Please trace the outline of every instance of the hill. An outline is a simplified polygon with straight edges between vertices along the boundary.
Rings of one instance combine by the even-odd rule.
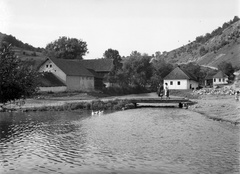
[[[13,47],[13,51],[15,52],[16,56],[22,60],[29,62],[32,65],[37,67],[44,59],[45,61],[44,48],[40,48],[32,47],[34,46],[27,44],[29,43],[24,43],[16,38],[14,36],[5,34],[0,32],[0,43],[5,42],[10,43]]]
[[[165,52],[161,55],[156,55],[156,57],[163,57],[167,62],[175,64],[186,64],[191,62],[195,62],[200,65],[207,67],[216,68],[221,62],[225,61],[230,62],[234,66],[240,67],[240,20],[236,15],[233,19],[228,22],[225,22],[222,26],[214,30],[210,33],[206,33],[205,35],[196,37],[196,38],[193,42],[189,42],[188,44],[181,47],[168,52]],[[14,36],[10,35],[4,34],[0,32],[0,42],[5,41],[12,44],[15,52],[18,57],[23,60],[33,60],[36,67],[43,59],[45,61],[44,48],[36,48],[15,38]]]
[[[169,52],[163,52],[164,59],[171,63],[181,64],[185,64],[191,62],[195,62],[200,65],[203,65],[209,67],[217,67],[220,62],[226,61],[232,63],[232,65],[240,67],[240,22],[239,18],[235,16],[234,19],[226,23],[224,23],[222,27],[219,27],[210,33],[208,33],[203,36],[198,36],[195,41],[189,43],[179,48],[173,50]]]

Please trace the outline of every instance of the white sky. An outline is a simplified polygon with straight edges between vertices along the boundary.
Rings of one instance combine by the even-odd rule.
[[[170,51],[194,40],[198,36],[203,35],[213,30],[232,19],[235,15],[240,17],[240,0],[0,0],[0,32],[12,35],[23,42],[28,43],[36,47],[44,47],[49,43],[57,39],[61,36],[73,37],[87,42],[89,53],[83,58],[98,58],[102,57],[104,52],[109,48],[118,50],[121,56],[128,56],[133,50],[151,55],[158,51]]]

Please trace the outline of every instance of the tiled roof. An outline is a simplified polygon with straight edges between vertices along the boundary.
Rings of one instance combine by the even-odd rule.
[[[64,59],[58,59],[52,58],[49,60],[52,60],[66,75],[73,76],[85,76],[92,77],[95,75],[90,71],[85,67],[85,65],[84,67],[80,61],[76,61]]]
[[[217,73],[215,72],[210,72],[212,73],[208,73],[205,77],[206,81],[207,80],[213,79],[213,76]]]
[[[66,86],[64,83],[53,74],[48,72],[46,72],[43,74],[44,75],[40,77],[40,86],[43,87],[55,87],[62,86]]]
[[[197,78],[193,75],[185,70],[183,70],[179,67],[177,67],[166,76],[163,78],[166,80],[182,79],[186,79],[193,80],[197,81]]]
[[[229,77],[221,71],[218,72],[218,73],[213,76],[213,78],[220,78]]]
[[[80,61],[82,65],[90,69],[92,69],[96,71],[97,72],[105,72],[103,71],[107,72],[105,71],[109,72],[112,69],[113,65],[113,60],[111,59],[102,58],[100,59],[88,59],[80,60],[79,63]]]

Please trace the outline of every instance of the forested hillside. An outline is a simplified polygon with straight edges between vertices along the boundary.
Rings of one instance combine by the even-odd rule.
[[[225,61],[232,63],[232,65],[236,66],[240,66],[240,22],[239,18],[235,15],[234,19],[224,23],[222,26],[214,30],[210,33],[206,33],[205,35],[196,37],[194,41],[188,43],[188,44],[176,49],[169,52],[164,52],[163,55],[166,60],[171,63],[176,63],[180,64],[184,63],[195,62],[201,65],[211,66],[215,67],[222,62]]]

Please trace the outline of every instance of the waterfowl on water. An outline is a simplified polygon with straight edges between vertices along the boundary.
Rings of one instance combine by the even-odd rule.
[[[93,111],[93,109],[91,115],[99,115],[103,113],[105,111],[101,110],[103,111],[98,110],[100,111]]]

